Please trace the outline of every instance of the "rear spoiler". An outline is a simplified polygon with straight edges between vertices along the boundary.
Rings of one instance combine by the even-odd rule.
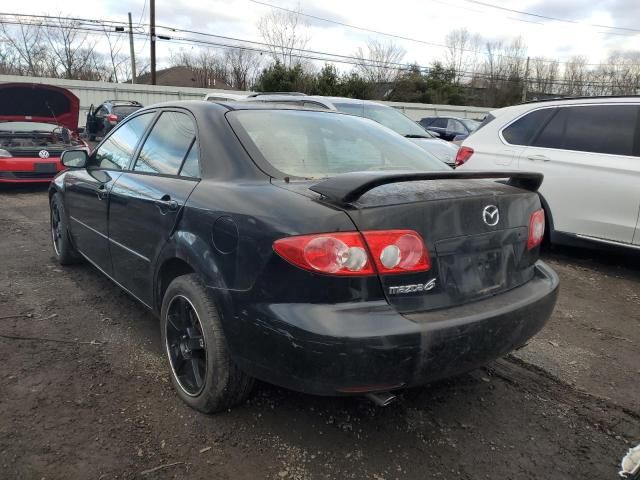
[[[382,185],[400,182],[453,179],[453,180],[472,179],[507,179],[506,184],[534,192],[538,190],[543,180],[543,175],[539,173],[504,171],[500,172],[470,171],[442,171],[420,172],[371,172],[354,172],[338,175],[322,181],[308,188],[313,191],[322,195],[332,201],[343,203],[351,203],[357,200],[367,192]]]

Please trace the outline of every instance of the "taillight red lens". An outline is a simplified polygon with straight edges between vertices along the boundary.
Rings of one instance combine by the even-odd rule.
[[[335,275],[371,275],[375,273],[373,263],[380,274],[426,271],[432,268],[428,252],[420,235],[413,230],[389,230],[387,231],[343,232],[287,237],[274,242],[273,249],[283,258],[294,265],[306,270]]]
[[[113,123],[117,122],[118,118],[117,115],[113,114],[110,114],[106,116],[106,118],[109,122]]]
[[[541,244],[544,236],[545,226],[545,215],[543,209],[540,209],[531,214],[530,219],[528,237],[527,248],[532,249]]]
[[[459,166],[467,162],[474,152],[474,150],[469,147],[463,146],[458,149],[457,155],[456,153],[455,166]]]
[[[283,258],[293,264],[306,270],[338,275],[373,275],[374,271],[361,235],[357,232],[332,233],[289,237],[277,240],[273,245],[274,250]]]
[[[365,231],[363,235],[370,250],[378,271],[382,274],[392,273],[425,271],[431,269],[431,264],[427,249],[418,233],[411,230],[389,230],[387,231]]]

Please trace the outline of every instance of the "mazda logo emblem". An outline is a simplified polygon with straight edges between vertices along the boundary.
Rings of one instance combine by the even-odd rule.
[[[47,150],[40,150],[38,154],[40,158],[45,159],[49,158],[50,154]]]
[[[499,220],[499,211],[497,206],[493,205],[487,205],[482,212],[482,217],[485,224],[489,226],[494,226],[498,224]]]

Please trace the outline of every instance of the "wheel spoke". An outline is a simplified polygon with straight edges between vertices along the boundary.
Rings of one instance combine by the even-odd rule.
[[[194,381],[195,379],[195,384],[199,389],[202,385],[203,381],[202,375],[200,370],[199,359],[195,358],[191,358],[191,368],[193,373]]]
[[[175,318],[175,316],[171,314],[168,314],[167,316],[167,320],[168,322],[178,335],[181,330],[174,322]]]

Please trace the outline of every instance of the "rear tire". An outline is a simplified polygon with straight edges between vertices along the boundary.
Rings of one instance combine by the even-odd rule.
[[[162,345],[169,362],[172,382],[180,398],[191,407],[203,413],[213,413],[223,411],[243,402],[251,392],[254,380],[238,368],[230,357],[225,336],[216,306],[211,296],[198,276],[193,273],[175,278],[166,290],[161,307],[161,329]]]
[[[50,218],[52,241],[53,248],[56,259],[60,265],[69,265],[83,262],[82,257],[75,248],[71,242],[67,221],[67,218],[62,197],[60,193],[55,193],[52,197],[50,203]]]

